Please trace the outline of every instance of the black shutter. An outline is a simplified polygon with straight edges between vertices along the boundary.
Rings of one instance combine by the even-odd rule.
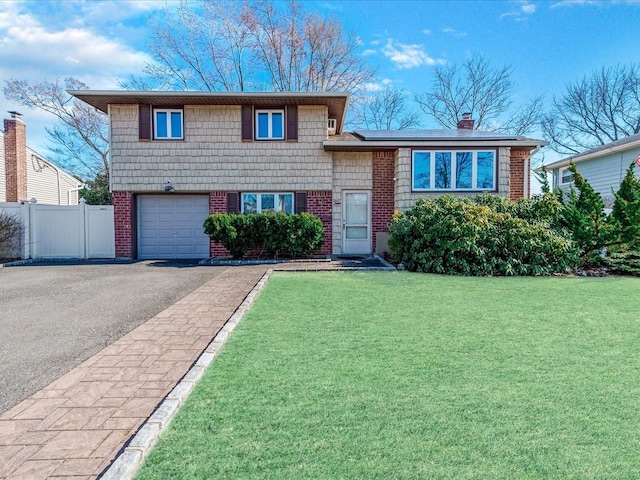
[[[296,214],[300,213],[308,211],[307,210],[307,193],[305,192],[296,192],[295,195],[295,212]]]
[[[147,141],[151,140],[151,105],[139,105],[139,140]]]
[[[240,192],[227,192],[227,213],[240,213]]]
[[[297,106],[288,106],[286,112],[286,140],[291,141],[298,141],[298,111]]]
[[[253,132],[253,107],[250,105],[243,105],[241,108],[241,119],[242,141],[250,141],[254,139]]]

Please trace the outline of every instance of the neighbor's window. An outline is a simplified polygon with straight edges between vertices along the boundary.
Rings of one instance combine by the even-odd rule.
[[[256,139],[261,140],[284,139],[284,110],[256,110]]]
[[[564,169],[560,169],[560,183],[561,185],[565,185],[571,183],[573,180],[573,175],[571,171],[567,168],[562,168]]]
[[[495,190],[495,177],[497,156],[495,151],[465,150],[442,151],[438,150],[422,151],[417,150],[413,152],[412,167],[413,176],[412,187],[413,191],[456,190]]]
[[[293,213],[293,193],[242,193],[242,213],[248,214],[251,213],[282,213],[289,214]]]
[[[154,109],[154,139],[183,139],[183,111],[180,109]]]

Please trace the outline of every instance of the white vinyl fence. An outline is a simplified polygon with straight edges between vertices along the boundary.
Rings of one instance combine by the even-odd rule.
[[[78,206],[41,205],[34,201],[21,203],[0,203],[0,210],[13,214],[21,221],[24,229],[20,249],[21,258],[30,259],[72,258],[76,259],[115,258],[114,223],[113,206],[99,206],[87,205],[82,198]]]

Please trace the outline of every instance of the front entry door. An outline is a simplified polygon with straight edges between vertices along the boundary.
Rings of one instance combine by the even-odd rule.
[[[343,253],[350,254],[371,254],[371,217],[370,194],[368,191],[343,191]]]

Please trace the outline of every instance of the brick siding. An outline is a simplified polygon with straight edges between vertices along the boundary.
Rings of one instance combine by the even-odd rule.
[[[376,234],[380,232],[386,232],[388,223],[393,215],[394,209],[394,167],[395,152],[387,151],[373,152],[372,198],[372,233],[373,251],[376,251]]]
[[[210,214],[219,213],[227,213],[227,192],[209,192],[209,210]],[[229,256],[230,254],[228,250],[224,248],[221,244],[210,241],[210,256]]]
[[[16,202],[27,200],[27,173],[26,168],[27,164],[26,155],[26,125],[19,119],[13,118],[4,120],[5,171],[6,183],[6,202]]]
[[[509,198],[511,201],[515,201],[521,198],[525,197],[525,176],[528,164],[529,152],[528,150],[513,150],[512,148],[510,155],[510,167],[509,190]],[[530,176],[526,175],[527,187],[526,192],[530,192],[529,177]]]
[[[331,254],[332,242],[332,191],[307,191],[307,211],[321,219],[324,227],[324,239],[321,249],[317,252],[318,254],[327,255]]]
[[[112,193],[113,197],[115,237],[115,253],[116,257],[125,258],[134,258],[133,245],[133,223],[134,219],[133,202],[134,198],[131,192],[116,191]]]

